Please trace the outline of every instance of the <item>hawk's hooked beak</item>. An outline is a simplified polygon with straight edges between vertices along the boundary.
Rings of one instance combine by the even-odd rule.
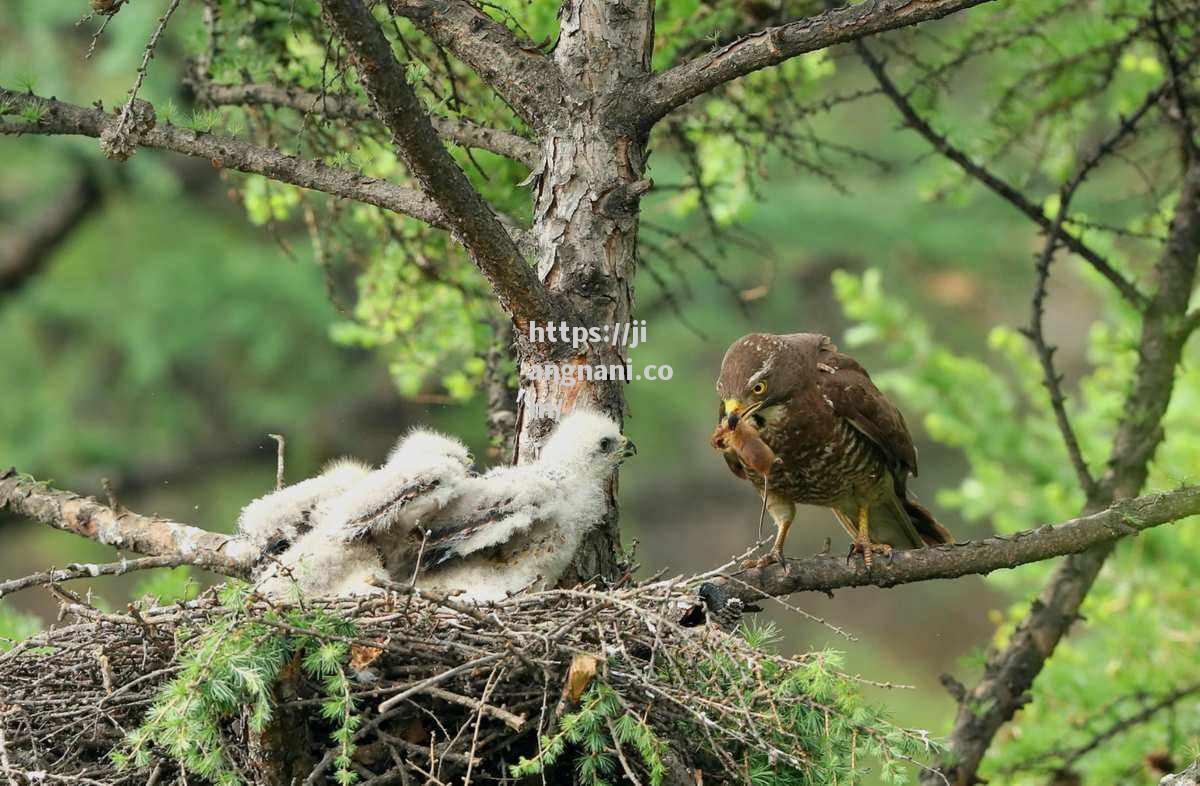
[[[627,458],[637,454],[637,448],[633,441],[627,437],[622,437],[624,445],[622,455],[623,458]]]
[[[742,408],[741,402],[734,398],[724,400],[722,411],[727,424],[727,428],[732,429],[736,427],[739,419]]]
[[[756,402],[746,407],[737,399],[725,399],[724,404],[724,411],[728,429],[736,428],[739,420],[752,416],[761,410],[775,406],[785,400],[786,396],[774,396]]]

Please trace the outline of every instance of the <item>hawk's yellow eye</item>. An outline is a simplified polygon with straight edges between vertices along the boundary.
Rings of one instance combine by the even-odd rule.
[[[755,395],[761,396],[766,390],[766,384],[763,382],[757,382],[753,387],[751,392]]]

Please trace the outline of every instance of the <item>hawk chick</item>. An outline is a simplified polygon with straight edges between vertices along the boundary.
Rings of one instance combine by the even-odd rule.
[[[410,432],[397,443],[383,466],[361,478],[345,492],[317,508],[313,513],[315,526],[345,530],[351,538],[398,529],[403,532],[411,531],[424,518],[441,508],[457,491],[455,483],[469,474],[474,459],[465,445],[456,439],[431,430],[418,428]]]
[[[311,528],[311,514],[318,504],[339,494],[367,475],[369,467],[351,458],[339,458],[326,465],[321,474],[268,494],[249,503],[241,510],[237,523],[238,533],[257,546],[264,556],[281,552],[304,532]]]
[[[411,551],[409,560],[387,565],[392,577],[407,576],[418,569],[417,587],[461,594],[465,599],[477,601],[498,600],[533,585],[554,586],[569,566],[585,533],[599,524],[607,508],[606,499],[613,472],[623,460],[637,452],[632,442],[621,434],[616,421],[591,411],[576,411],[564,417],[533,463],[495,468],[481,477],[464,480],[458,497],[428,521],[425,541]]]
[[[421,520],[441,508],[458,490],[458,483],[468,475],[472,461],[469,451],[459,440],[424,429],[415,429],[398,442],[381,468],[362,474],[340,494],[322,501],[311,513],[312,528],[286,550],[259,576],[258,590],[270,596],[285,596],[295,592],[308,597],[365,594],[379,591],[370,581],[387,575],[384,566],[389,552],[407,546]]]
[[[907,477],[917,473],[917,454],[900,411],[875,387],[866,370],[854,359],[840,352],[825,335],[799,333],[786,335],[752,334],[740,338],[727,350],[716,387],[721,400],[718,433],[738,431],[748,419],[772,460],[762,465],[717,439],[732,472],[756,486],[777,526],[777,536],[768,560],[782,560],[782,549],[797,503],[828,506],[853,538],[851,553],[861,553],[869,568],[873,552],[953,542],[950,535],[927,510],[907,495]],[[756,440],[748,437],[746,444],[755,447]]]

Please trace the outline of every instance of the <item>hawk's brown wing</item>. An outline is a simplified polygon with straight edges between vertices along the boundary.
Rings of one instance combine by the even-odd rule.
[[[844,419],[879,448],[899,471],[897,478],[901,483],[906,474],[917,475],[917,454],[902,414],[874,384],[866,370],[855,359],[836,351],[832,344],[826,344],[817,355],[817,374],[821,391],[831,403],[836,414]]]
[[[912,539],[913,545],[935,545],[954,542],[953,537],[925,508],[909,497],[906,488],[907,474],[917,475],[917,453],[901,413],[875,386],[865,369],[852,358],[836,351],[829,343],[818,354],[818,377],[822,391],[830,401],[836,414],[842,417],[882,451],[892,465],[896,507],[885,506],[880,512],[885,514],[894,512],[899,526],[920,539]],[[855,534],[853,523],[841,513],[834,511],[851,535]]]

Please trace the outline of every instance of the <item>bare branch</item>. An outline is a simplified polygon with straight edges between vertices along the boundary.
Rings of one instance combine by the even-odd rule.
[[[1176,373],[1187,337],[1185,316],[1195,282],[1200,246],[1200,162],[1193,161],[1185,176],[1166,247],[1156,265],[1157,288],[1143,315],[1137,365],[1114,441],[1107,468],[1086,508],[1094,512],[1116,500],[1137,495],[1148,477],[1149,464],[1163,438],[1162,420],[1172,395]],[[1067,558],[1056,569],[1028,613],[1010,637],[1006,648],[990,653],[983,677],[974,689],[964,692],[949,743],[954,762],[922,776],[924,784],[973,783],[982,759],[1000,729],[1029,699],[1029,689],[1073,621],[1114,546],[1109,540]]]
[[[166,555],[164,556],[149,557],[104,564],[71,564],[62,569],[55,569],[16,579],[0,582],[0,598],[11,593],[32,587],[65,582],[70,580],[102,576],[117,576],[140,570],[177,567],[188,563],[181,555]]]
[[[257,554],[253,545],[237,537],[211,532],[169,520],[116,511],[89,498],[65,491],[57,491],[11,469],[0,474],[0,507],[60,529],[124,550],[133,551],[144,555],[178,558],[181,564],[189,564],[228,576],[246,577]]]
[[[12,292],[18,289],[40,270],[52,255],[53,251],[89,216],[99,208],[102,202],[102,195],[93,172],[88,169],[20,233],[10,231],[0,244],[0,294]]]
[[[748,569],[728,580],[728,591],[749,601],[766,596],[780,596],[803,591],[827,591],[845,587],[874,586],[883,588],[930,579],[952,579],[967,575],[980,574],[1082,552],[1101,544],[1111,544],[1120,538],[1200,513],[1200,486],[1189,486],[1174,491],[1152,494],[1120,502],[1100,512],[1076,518],[1056,526],[1047,525],[1013,535],[927,548],[897,551],[892,560],[878,560],[869,571],[857,563],[848,563],[841,555],[823,555],[787,560],[786,565],[775,564],[762,568]]]
[[[562,111],[563,98],[566,91],[559,71],[534,42],[521,40],[504,25],[494,20],[475,5],[465,0],[391,0],[390,7],[394,14],[410,20],[440,46],[449,51],[466,64],[528,123],[535,128],[543,128],[551,118]]]
[[[439,228],[448,228],[445,219],[434,203],[417,190],[402,187],[346,169],[328,166],[320,162],[301,158],[251,144],[238,139],[189,130],[167,124],[155,126],[134,135],[140,147],[166,150],[209,160],[215,168],[226,168],[264,176],[277,181],[369,204],[417,219]],[[104,131],[118,122],[118,118],[102,111],[0,88],[0,101],[9,100],[18,108],[32,104],[44,111],[41,119],[35,123],[0,121],[0,134],[80,135],[99,138]]]
[[[1171,34],[1165,28],[1158,0],[1151,3],[1152,28],[1171,76],[1172,95],[1178,115],[1176,119],[1180,130],[1180,146],[1185,159],[1189,161],[1197,155],[1195,130],[1190,113],[1190,108],[1185,89],[1185,73],[1191,64],[1182,64],[1176,57]]]
[[[1049,763],[1059,771],[1068,770],[1078,761],[1105,743],[1129,730],[1149,721],[1160,712],[1200,694],[1200,683],[1192,683],[1170,691],[1149,702],[1149,697],[1143,697],[1143,705],[1138,711],[1113,721],[1092,736],[1086,743],[1065,751],[1061,749],[1050,750],[1031,761],[1026,762],[1005,771],[1009,773],[1031,770],[1035,768],[1045,769]]]
[[[1057,348],[1048,344],[1044,331],[1045,302],[1053,257],[1060,244],[1064,210],[1059,210],[1043,249],[1036,261],[1036,282],[1031,304],[1030,325],[1021,331],[1032,343],[1043,371],[1043,383],[1047,390],[1057,425],[1078,481],[1086,499],[1091,499],[1096,495],[1097,484],[1088,467],[1066,409],[1061,376],[1055,367],[1054,354]]]
[[[195,87],[197,96],[201,101],[215,106],[228,105],[269,106],[290,108],[305,113],[315,113],[331,119],[346,119],[360,121],[375,121],[376,117],[369,107],[360,103],[352,97],[336,93],[317,93],[290,86],[256,83],[234,85],[203,83]],[[518,134],[489,127],[464,118],[452,118],[430,115],[430,120],[436,132],[445,139],[462,147],[483,149],[516,160],[532,169],[540,162],[540,153],[536,144]]]
[[[884,93],[900,112],[908,126],[921,135],[940,154],[960,167],[969,175],[1003,198],[1045,230],[1050,231],[1053,222],[1038,205],[1031,201],[1015,187],[972,159],[931,126],[916,110],[906,95],[902,93],[887,73],[883,63],[861,42],[857,51],[872,72]],[[1071,233],[1062,233],[1061,238],[1064,245],[1085,260],[1114,286],[1126,300],[1140,308],[1144,307],[1147,301],[1145,295],[1102,256]]]
[[[1053,358],[1056,348],[1049,345],[1044,334],[1045,301],[1051,266],[1056,251],[1064,238],[1063,225],[1073,200],[1079,189],[1104,158],[1115,150],[1124,139],[1133,133],[1138,123],[1158,102],[1167,89],[1165,85],[1150,93],[1133,113],[1123,119],[1115,130],[1106,137],[1080,164],[1073,175],[1060,189],[1058,210],[1049,230],[1044,248],[1037,259],[1035,288],[1032,300],[1030,326],[1022,332],[1033,342],[1043,373],[1043,382],[1050,396],[1051,404],[1058,427],[1081,488],[1089,501],[1097,498],[1098,486],[1088,467],[1066,410],[1061,376],[1056,370]],[[858,47],[868,59],[871,55],[865,44],[859,42]]]
[[[356,65],[359,76],[381,122],[391,132],[393,144],[409,170],[444,213],[446,222],[492,286],[503,308],[522,329],[529,319],[548,319],[562,314],[566,306],[546,289],[494,213],[443,147],[418,97],[408,83],[404,67],[394,58],[391,46],[369,9],[359,0],[323,0],[323,7],[329,24],[345,44]]]
[[[623,109],[632,113],[642,128],[648,128],[675,108],[729,81],[796,56],[883,32],[940,18],[991,0],[874,0],[827,11],[812,17],[796,20],[744,36],[720,48],[656,75],[632,93]]]

